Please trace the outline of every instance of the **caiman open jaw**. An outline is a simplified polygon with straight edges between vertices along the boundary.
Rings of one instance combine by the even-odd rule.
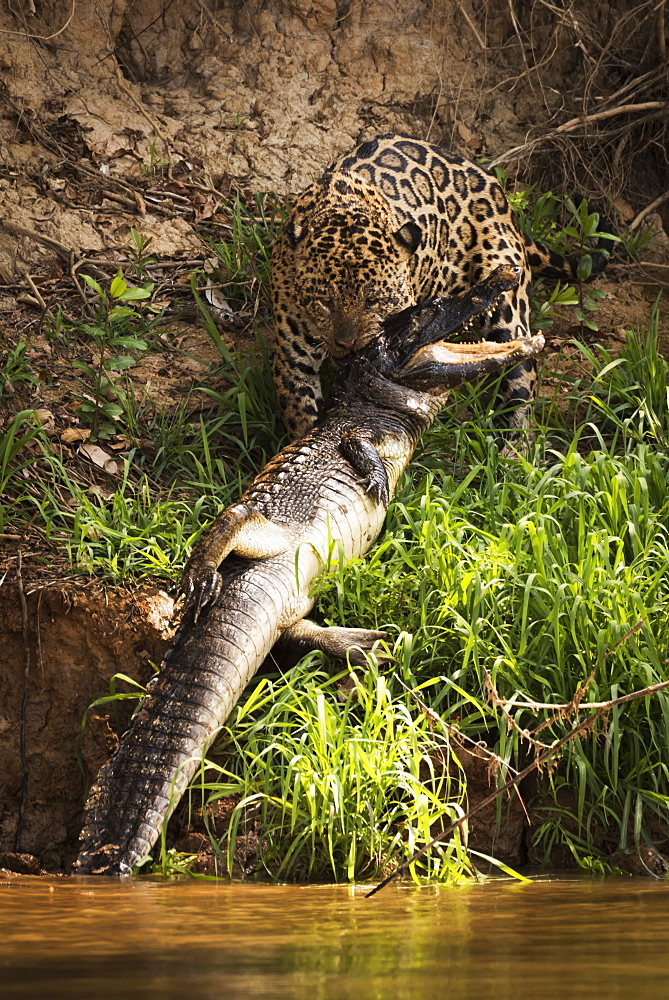
[[[472,344],[454,344],[440,341],[420,347],[403,367],[394,375],[395,380],[412,388],[436,394],[470,380],[473,374],[492,374],[511,364],[517,363],[535,355],[543,349],[545,341],[541,333],[533,337],[517,339],[506,343],[500,343],[484,341]]]
[[[505,293],[514,288],[519,282],[520,269],[510,265],[502,265],[470,291],[461,295],[444,297],[426,300],[388,318],[383,325],[383,336],[388,352],[395,357],[396,365],[400,367],[409,362],[415,351],[422,346],[449,338],[471,328],[473,321],[482,316],[492,313]]]
[[[409,371],[418,364],[432,362],[439,364],[456,365],[480,362],[487,359],[502,360],[509,363],[522,360],[540,352],[544,346],[544,337],[540,333],[530,338],[521,338],[504,343],[485,341],[470,343],[451,343],[444,341],[438,341],[420,348],[401,369],[402,374]]]

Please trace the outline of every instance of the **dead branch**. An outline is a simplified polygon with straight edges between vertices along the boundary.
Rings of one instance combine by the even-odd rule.
[[[6,29],[0,29],[0,33],[14,35],[20,35],[24,37],[39,40],[48,41],[62,34],[69,26],[74,16],[76,8],[76,0],[72,0],[70,14],[65,23],[58,31],[48,36],[42,36],[23,31],[14,31]]]
[[[658,197],[641,211],[637,215],[632,221],[629,226],[629,230],[633,231],[638,228],[642,221],[657,208],[666,201],[669,200],[669,190]]]
[[[54,250],[67,261],[70,257],[71,249],[56,240],[42,235],[33,230],[10,221],[6,219],[0,218],[0,227],[13,234],[26,237],[34,241],[42,244]]]
[[[486,43],[481,36],[475,25],[460,2],[456,0],[456,5],[458,9],[467,23],[480,47],[484,52],[486,49]]]
[[[669,102],[659,101],[649,101],[644,103],[624,105],[571,119],[541,136],[513,148],[491,161],[489,165],[492,168],[510,160],[517,159],[526,152],[531,151],[538,145],[558,135],[573,131],[581,126],[624,114],[635,114],[647,111],[669,111]]]

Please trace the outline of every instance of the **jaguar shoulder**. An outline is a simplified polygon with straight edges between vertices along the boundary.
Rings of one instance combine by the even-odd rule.
[[[293,435],[305,434],[316,418],[321,397],[319,371],[326,354],[339,359],[377,334],[384,319],[424,298],[462,293],[504,263],[520,268],[521,280],[481,326],[485,338],[503,342],[529,335],[531,275],[575,280],[578,262],[542,247],[519,230],[505,194],[496,177],[482,167],[411,136],[387,134],[365,142],[335,162],[297,198],[272,254],[271,281],[275,329],[274,379],[285,424]],[[528,422],[528,403],[535,393],[535,361],[526,361],[507,374],[504,387],[510,427],[523,428]],[[602,241],[593,260],[593,274],[603,270],[607,245]]]

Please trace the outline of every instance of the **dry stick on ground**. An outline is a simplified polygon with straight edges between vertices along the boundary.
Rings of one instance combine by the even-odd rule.
[[[23,272],[30,287],[44,313],[47,311],[47,306],[39,290],[35,284],[27,268],[23,267]]]
[[[367,894],[364,898],[369,898],[377,893],[423,856],[433,847],[444,839],[505,792],[518,784],[533,771],[537,769],[560,749],[580,733],[590,728],[596,720],[613,708],[639,698],[652,695],[669,687],[668,680],[620,697],[603,704],[598,710],[588,716],[552,746],[539,756],[529,765],[499,788],[487,796],[465,814],[454,822],[406,861]]]
[[[456,5],[458,9],[470,28],[481,49],[485,52],[486,48],[486,43],[479,32],[476,26],[460,2],[456,0]]]
[[[71,252],[70,248],[56,240],[49,237],[44,236],[33,230],[10,221],[4,218],[0,218],[0,227],[13,234],[26,237],[44,245],[55,251],[66,260],[68,260]]]

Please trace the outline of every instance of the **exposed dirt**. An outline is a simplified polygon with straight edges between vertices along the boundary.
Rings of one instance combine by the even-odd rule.
[[[334,157],[373,133],[394,130],[416,133],[470,157],[494,157],[574,115],[600,108],[623,86],[621,102],[651,102],[659,97],[656,65],[666,47],[663,23],[640,36],[648,12],[629,23],[626,0],[570,8],[572,20],[532,4],[469,0],[352,0],[144,0],[30,0],[1,6],[0,21],[0,343],[5,349],[21,338],[29,343],[38,389],[28,384],[9,404],[9,413],[25,405],[50,411],[56,434],[78,426],[67,372],[73,357],[43,337],[43,308],[81,311],[81,273],[106,278],[127,263],[131,226],[152,239],[151,248],[175,312],[167,322],[163,353],[148,355],[131,371],[137,390],[149,390],[155,405],[176,405],[200,369],[194,357],[212,360],[212,344],[193,324],[187,277],[189,265],[203,266],[210,252],[201,235],[203,225],[213,238],[230,228],[225,202],[231,192],[272,191],[283,197],[296,193]],[[87,701],[104,694],[117,671],[145,682],[169,641],[172,600],[159,589],[105,592],[69,579],[65,553],[48,547],[47,569],[38,571],[25,545],[26,620],[17,587],[17,548],[5,549],[0,594],[0,631],[6,652],[0,668],[0,850],[35,854],[44,868],[60,871],[74,856],[86,787],[116,743],[103,711],[89,722],[83,744],[78,737]],[[547,143],[535,162],[559,187],[594,195],[604,186],[617,197],[621,216],[629,220],[668,187],[652,129],[661,111],[650,107],[640,119],[620,118],[628,129]],[[665,201],[652,219],[658,233],[653,265],[612,267],[603,284],[610,296],[598,313],[603,342],[615,347],[626,327],[645,325],[652,302],[669,276]],[[509,821],[495,842],[493,810],[473,827],[475,847],[517,861],[525,856],[523,810],[514,798]],[[249,317],[237,317],[224,334],[230,346],[247,336]],[[487,791],[486,767],[472,761],[472,798]],[[628,46],[618,62],[606,58],[606,40],[623,35]],[[571,333],[568,323],[553,332],[556,349]],[[570,108],[565,94],[581,86],[581,103]],[[629,65],[639,65],[639,86],[631,87]],[[61,371],[60,388],[39,371]],[[634,164],[644,154],[644,186]],[[663,319],[663,341],[669,354],[669,327]]]
[[[159,665],[169,641],[173,602],[164,591],[145,586],[134,593],[115,591],[110,599],[100,590],[69,585],[30,593],[27,584],[25,621],[20,596],[15,584],[0,588],[0,614],[4,655],[0,663],[0,824],[0,849],[35,854],[43,868],[56,872],[69,865],[75,856],[85,793],[95,774],[116,747],[116,738],[103,708],[88,721],[83,741],[80,737],[83,716],[90,701],[108,693],[111,675],[122,672],[145,684],[153,673],[151,664]],[[121,727],[129,719],[130,709],[121,716]],[[121,682],[117,690],[132,690]]]

